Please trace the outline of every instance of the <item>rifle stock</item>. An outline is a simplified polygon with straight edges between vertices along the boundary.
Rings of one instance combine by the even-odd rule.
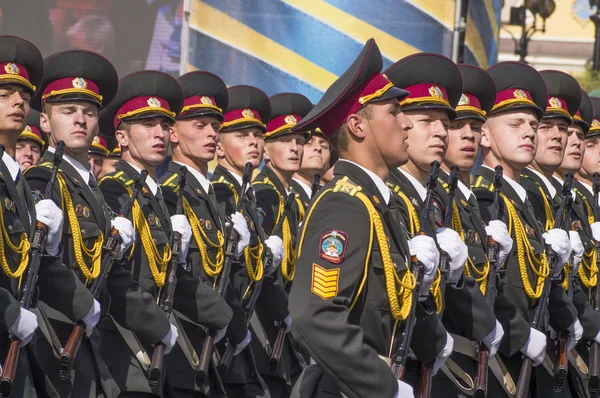
[[[99,298],[116,258],[116,252],[121,240],[118,229],[112,228],[103,248],[103,252],[100,275],[94,281],[89,290],[95,299]],[[60,363],[59,372],[61,380],[67,380],[70,376],[71,368],[83,339],[85,330],[85,325],[83,321],[78,321],[68,339],[61,353],[59,360]],[[134,191],[132,195],[125,204],[120,214],[121,217],[128,218],[136,198],[141,190],[147,176],[147,171],[143,169],[140,176],[135,179]]]
[[[499,245],[495,242],[491,236],[488,236],[488,256],[489,266],[486,295],[486,300],[492,309],[494,309],[497,287],[497,263],[498,259]],[[485,398],[487,394],[488,366],[490,355],[489,348],[483,342],[479,342],[477,373],[476,372],[474,395],[477,398]],[[494,186],[494,197],[490,220],[497,220],[499,216],[500,193],[503,175],[503,167],[499,165],[495,167]]]
[[[19,293],[19,301],[22,308],[29,310],[33,304],[34,293],[37,282],[41,259],[44,250],[48,232],[48,226],[36,220],[35,228],[30,251],[30,262],[28,267],[26,280]],[[8,352],[4,362],[4,367],[0,384],[0,394],[4,397],[8,397],[11,395],[17,368],[21,342],[16,336],[10,336],[10,344]],[[47,184],[44,197],[48,199],[52,198],[56,178],[64,153],[64,142],[58,140],[53,158],[53,167],[50,179]]]
[[[543,283],[543,288],[541,296],[537,301],[534,308],[531,323],[531,327],[537,330],[543,330],[543,318],[547,308],[553,275],[554,269],[558,260],[556,253],[547,245],[546,253],[549,269],[549,275]],[[532,360],[526,357],[523,361],[517,383],[516,398],[527,398],[533,364]],[[554,228],[560,228],[567,209],[568,202],[571,197],[570,193],[573,181],[573,175],[570,173],[566,176],[562,191],[563,195],[560,205],[554,220]]]
[[[177,276],[178,258],[181,253],[182,237],[179,232],[174,231],[172,239],[172,258],[167,271],[166,284],[160,289],[158,304],[165,313],[168,319],[172,311],[175,291],[177,281]],[[165,350],[165,345],[162,341],[157,343],[154,349],[148,375],[148,383],[151,388],[155,388],[159,383],[162,377],[162,373]],[[183,199],[187,176],[187,168],[183,165],[180,169],[177,200],[175,213],[179,215],[183,214]],[[186,333],[183,329],[178,333]]]
[[[232,223],[228,226],[227,242],[223,269],[217,284],[217,294],[221,297],[225,297],[231,269],[234,249],[237,243],[238,237]],[[207,330],[201,353],[199,360],[199,367],[196,373],[195,382],[198,387],[205,387],[208,379],[208,371],[214,348],[214,341],[216,332],[212,330]],[[252,170],[252,166],[251,162],[246,162],[241,189],[236,206],[235,213],[240,212],[243,204],[243,199],[245,195],[247,187],[250,181]]]

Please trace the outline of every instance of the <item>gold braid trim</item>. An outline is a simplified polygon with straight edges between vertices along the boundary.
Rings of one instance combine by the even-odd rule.
[[[281,272],[284,279],[289,282],[293,281],[295,275],[296,267],[296,257],[295,255],[291,237],[291,232],[287,215],[282,214],[279,216],[285,217],[283,221],[282,228],[282,237],[284,252],[284,256],[281,265]],[[280,206],[280,212],[283,213],[283,208],[284,207]]]
[[[300,198],[298,194],[295,194],[295,198],[296,202],[299,212],[299,220],[297,221],[301,222],[303,221],[305,216],[305,212],[304,205]]]
[[[538,188],[544,202],[544,208],[546,220],[545,229],[545,231],[549,231],[549,230],[554,228],[554,216],[549,202],[541,186],[538,183]]]
[[[583,285],[588,288],[596,286],[598,281],[597,274],[598,276],[597,255],[596,249],[593,245],[589,251],[584,253],[578,272],[578,275]],[[586,197],[579,192],[575,187],[575,191],[582,199],[586,207],[586,211],[588,216],[588,221],[589,225],[593,224],[595,221],[592,209]],[[587,269],[589,277],[585,274]]]
[[[29,259],[30,242],[26,233],[22,231],[18,246],[15,246],[10,239],[6,229],[3,226],[0,236],[0,262],[3,272],[10,278],[20,278],[23,274],[27,267]],[[13,271],[8,263],[5,254],[5,242],[11,251],[21,255],[21,260],[16,270]],[[3,210],[1,205],[0,208],[0,225],[4,226]]]
[[[197,217],[185,197],[183,199],[183,205],[184,213],[190,222],[192,233],[200,252],[203,269],[207,276],[211,278],[216,278],[221,273],[224,262],[224,246],[225,240],[221,231],[217,229],[217,236],[218,242],[212,242],[205,233],[199,222]],[[207,244],[217,250],[215,262],[210,261],[207,250]]]
[[[517,247],[517,255],[521,279],[523,283],[524,289],[527,296],[533,299],[538,299],[542,293],[544,281],[549,274],[549,269],[545,253],[541,253],[537,258],[526,234],[522,223],[517,213],[515,208],[509,199],[504,194],[500,194],[503,200],[509,215],[509,222],[508,231],[510,236],[512,230],[514,230],[515,236],[515,240]],[[527,269],[528,265],[537,277],[537,281],[534,290],[528,276]],[[534,265],[538,266],[537,270]]]
[[[96,238],[93,245],[90,249],[85,245],[76,213],[73,206],[73,202],[64,178],[59,174],[57,174],[57,179],[62,198],[62,208],[66,211],[70,226],[72,231],[73,245],[75,260],[86,281],[94,280],[99,276],[101,268],[101,260],[102,246],[104,237],[102,233]],[[92,267],[88,267],[85,258],[89,259]]]

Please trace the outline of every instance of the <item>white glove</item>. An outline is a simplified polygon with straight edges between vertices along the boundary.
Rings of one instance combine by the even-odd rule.
[[[600,344],[600,332],[595,336],[594,341],[599,344]]]
[[[187,218],[185,215],[174,215],[170,217],[173,232],[177,232],[181,234],[181,248],[179,256],[177,258],[178,262],[182,263],[186,263],[189,246],[192,235],[191,227]]]
[[[25,346],[31,341],[34,336],[35,332],[38,327],[38,323],[37,316],[32,312],[21,307],[20,312],[17,318],[11,327],[8,329],[9,333],[17,338],[21,341],[21,347]]]
[[[504,332],[502,325],[496,320],[496,325],[492,332],[491,332],[482,340],[484,344],[488,347],[490,357],[493,357],[496,353],[498,349],[502,339]]]
[[[451,354],[453,350],[454,341],[450,334],[447,333],[447,340],[446,344],[442,350],[437,356],[434,363],[433,368],[433,375],[435,375],[439,369],[443,366]]]
[[[438,228],[436,231],[436,235],[439,247],[449,256],[449,267],[448,280],[451,285],[455,286],[459,281],[463,273],[464,266],[468,258],[468,248],[464,242],[463,243],[457,232],[449,228]]]
[[[249,245],[250,239],[250,232],[248,228],[247,221],[241,213],[235,213],[231,215],[231,221],[233,224],[233,229],[237,232],[238,236],[238,241],[236,251],[234,254],[238,257],[242,255],[245,248]]]
[[[116,229],[119,233],[120,239],[121,237],[121,242],[117,249],[116,259],[118,260],[122,259],[123,256],[132,245],[136,238],[135,230],[132,223],[129,219],[122,217],[117,217],[111,221],[111,227]]]
[[[569,236],[571,245],[573,252],[573,265],[572,263],[574,273],[577,274],[580,263],[581,263],[584,252],[584,249],[579,233],[575,231],[569,231]]]
[[[225,337],[227,329],[228,326],[225,326],[224,328],[216,332],[214,340],[215,343],[217,343],[223,339]]]
[[[247,333],[247,335],[243,341],[236,345],[234,355],[235,356],[242,352],[245,347],[251,342],[252,338],[252,336],[250,330],[248,330]]]
[[[569,336],[567,346],[567,350],[570,351],[576,346],[578,342],[581,338],[583,333],[583,328],[579,320],[580,319],[576,319],[570,327],[568,328],[569,332]]]
[[[286,328],[285,333],[289,333],[291,330],[292,323],[292,319],[291,315],[288,315],[283,321],[286,326]]]
[[[508,255],[511,251],[513,246],[513,240],[509,235],[507,227],[505,223],[499,220],[491,220],[488,226],[485,227],[486,234],[489,236],[498,244],[499,248],[498,256],[496,265],[496,269],[500,269],[504,261]]]
[[[165,354],[166,354],[170,353],[173,348],[176,344],[179,333],[177,327],[171,324],[170,325],[170,329],[166,336],[161,340],[165,345]]]
[[[89,338],[100,319],[101,311],[101,307],[99,302],[94,298],[93,304],[89,311],[82,320],[86,326],[86,334]]]
[[[600,241],[600,222],[595,222],[591,224],[592,235],[593,235],[594,240],[599,241]]]
[[[414,396],[413,387],[406,383],[402,381],[398,380],[398,391],[394,398],[414,398]]]
[[[523,354],[532,360],[534,366],[541,364],[545,356],[546,348],[547,343],[545,334],[535,329],[530,328],[530,335],[525,345],[520,350]]]
[[[280,264],[283,258],[284,253],[283,248],[283,243],[281,238],[276,235],[270,235],[265,241],[265,245],[270,249],[272,256],[272,262],[266,271],[268,276],[272,275]]]
[[[61,209],[50,199],[42,199],[35,205],[37,221],[41,222],[48,227],[48,232],[45,249],[47,253],[53,256],[57,255],[59,251],[60,240],[62,233],[63,215]]]
[[[564,230],[560,229],[552,229],[547,232],[543,234],[545,244],[550,246],[557,256],[558,260],[554,270],[554,276],[559,275],[562,269],[565,264],[569,259],[572,250],[568,234]]]
[[[416,256],[418,261],[422,263],[424,268],[424,274],[423,283],[420,289],[419,296],[419,300],[424,301],[428,296],[430,287],[434,280],[440,255],[434,240],[430,237],[423,235],[419,235],[408,241],[409,248],[411,256]]]

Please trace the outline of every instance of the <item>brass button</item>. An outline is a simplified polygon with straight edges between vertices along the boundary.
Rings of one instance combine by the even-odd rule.
[[[12,231],[13,229],[12,225],[9,225],[8,228],[9,231]]]
[[[86,232],[85,229],[82,229],[81,232],[83,234],[87,233]]]

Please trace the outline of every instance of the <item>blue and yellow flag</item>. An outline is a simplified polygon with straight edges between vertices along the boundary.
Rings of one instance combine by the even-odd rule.
[[[405,56],[422,51],[433,52],[449,56],[451,49],[455,2],[450,0],[207,0],[192,0],[190,20],[190,47],[188,70],[206,70],[217,74],[229,85],[249,84],[260,88],[270,95],[282,92],[295,92],[303,94],[316,104],[324,91],[348,68],[369,38],[375,38],[384,58],[384,69]],[[485,68],[496,62],[501,0],[470,0],[467,27],[465,61]]]

